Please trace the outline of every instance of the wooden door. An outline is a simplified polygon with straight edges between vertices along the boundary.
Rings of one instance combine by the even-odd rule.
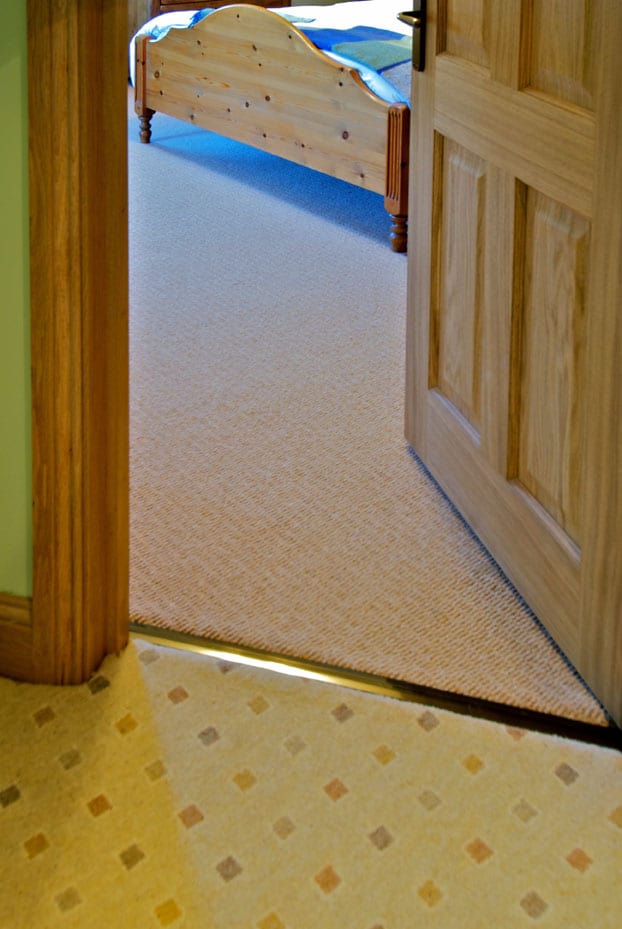
[[[618,722],[622,721],[622,80],[622,2],[610,0],[428,0],[427,70],[413,77],[413,129],[410,218],[406,428],[407,439],[533,609]]]

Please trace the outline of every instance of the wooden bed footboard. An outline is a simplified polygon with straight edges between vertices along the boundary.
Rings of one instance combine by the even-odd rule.
[[[172,29],[163,39],[152,43],[146,35],[136,40],[135,109],[139,119],[141,142],[151,141],[151,119],[155,112],[162,112],[383,195],[386,209],[392,217],[391,244],[395,251],[406,251],[407,239],[409,108],[404,104],[388,104],[366,87],[356,70],[342,66],[317,49],[298,29],[277,14],[259,7],[238,5],[219,8],[190,29]]]

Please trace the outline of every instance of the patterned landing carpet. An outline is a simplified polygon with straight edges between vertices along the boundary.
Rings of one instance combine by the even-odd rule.
[[[402,429],[406,261],[387,246],[388,221],[380,197],[157,115],[150,147],[137,142],[135,120],[130,120],[131,364],[131,613],[135,621],[431,687],[601,725],[607,723],[603,710],[406,447]]]
[[[133,640],[121,658],[111,657],[85,686],[60,688],[0,682],[0,870],[0,926],[4,929],[103,929],[109,927],[212,929],[404,929],[409,926],[467,929],[497,926],[507,929],[619,929],[622,903],[622,757],[618,752],[311,681],[306,681]]]

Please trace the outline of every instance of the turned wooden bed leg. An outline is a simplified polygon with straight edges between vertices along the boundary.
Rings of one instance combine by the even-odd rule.
[[[154,110],[148,108],[143,112],[138,114],[140,128],[139,129],[139,133],[140,141],[146,144],[150,142],[152,133],[151,124],[151,120],[155,112]]]
[[[135,85],[134,108],[135,112],[138,117],[140,126],[139,133],[140,141],[146,144],[150,142],[152,133],[151,126],[151,119],[156,111],[147,106],[146,99],[146,76],[148,44],[151,37],[147,35],[137,36],[135,44]]]
[[[402,215],[390,214],[391,222],[390,242],[393,251],[398,252],[407,252],[408,230],[408,219],[407,215]]]
[[[409,141],[409,108],[405,105],[396,105],[390,108],[388,116],[387,133],[387,151],[386,180],[384,205],[391,218],[390,244],[394,252],[407,252],[408,222]]]

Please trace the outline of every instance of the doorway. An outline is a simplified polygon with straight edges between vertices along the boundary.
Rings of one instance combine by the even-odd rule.
[[[127,249],[119,230],[126,218],[125,165],[126,151],[125,82],[122,76],[126,52],[126,11],[120,3],[80,10],[76,2],[31,4],[31,112],[39,115],[32,123],[33,235],[33,357],[35,396],[35,498],[38,502],[35,523],[35,584],[28,650],[30,666],[40,679],[67,682],[87,677],[106,651],[118,651],[127,639],[127,487]],[[107,129],[103,143],[90,104],[99,94]],[[63,85],[46,80],[46,75],[59,69],[68,76]],[[80,141],[78,159],[74,158],[76,138]],[[80,320],[74,319],[77,305],[81,307]]]

